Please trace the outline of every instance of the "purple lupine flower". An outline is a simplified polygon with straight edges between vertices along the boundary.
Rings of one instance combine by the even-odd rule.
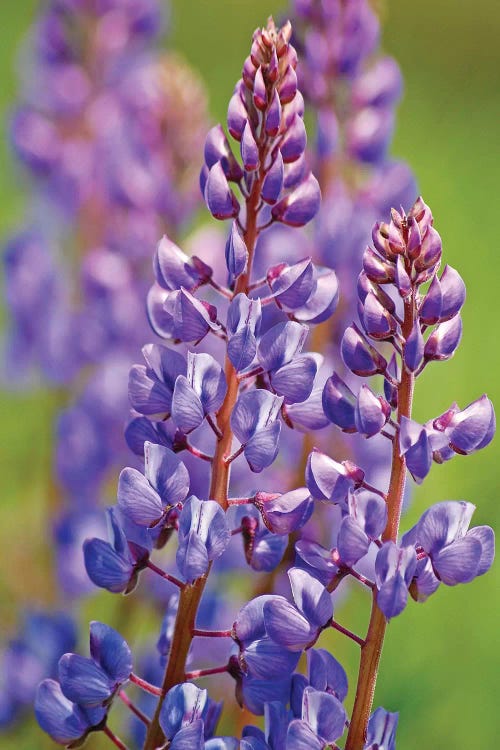
[[[206,416],[217,411],[222,404],[227,388],[225,375],[220,364],[210,354],[188,352],[187,361],[187,376],[181,374],[177,376],[172,397],[172,418],[176,425],[186,434],[197,428],[203,421]]]
[[[387,619],[397,616],[402,612],[406,605],[408,597],[408,588],[415,572],[417,561],[415,550],[411,547],[398,547],[393,541],[388,541],[379,549],[375,563],[376,584],[378,589],[377,598],[377,603]]]
[[[35,701],[35,716],[41,728],[58,744],[68,746],[74,746],[84,741],[90,732],[101,729],[106,719],[106,708],[101,707],[87,708],[81,707],[70,700],[64,695],[58,682],[52,679],[46,679],[39,684]]]
[[[115,694],[128,679],[132,670],[132,655],[127,643],[116,630],[100,622],[90,622],[90,650],[91,658],[82,657],[77,654],[69,653],[63,655],[59,661],[58,669],[60,687],[65,697],[84,708],[95,708],[107,705],[113,698]]]
[[[203,750],[204,746],[202,714],[207,700],[207,691],[200,689],[191,683],[186,682],[174,686],[168,692],[162,705],[160,716],[160,724],[172,750],[182,750],[189,747],[195,750]]]
[[[306,480],[308,488],[314,498],[328,501],[346,507],[350,490],[356,489],[361,486],[365,476],[363,471],[349,460],[338,463],[325,454],[315,449],[308,457],[306,469]]]
[[[259,332],[261,321],[261,304],[260,299],[250,299],[244,294],[237,294],[229,305],[227,316],[227,328],[229,336],[228,347],[228,356],[235,369],[239,372],[250,366],[254,360],[257,350],[257,342],[256,337]]]
[[[131,593],[137,584],[139,572],[146,566],[153,546],[153,536],[148,529],[134,524],[121,517],[119,511],[114,508],[107,508],[106,517],[108,529],[108,542],[98,538],[87,539],[83,545],[85,567],[90,580],[97,586],[104,588],[113,593]],[[135,526],[132,533],[132,526]],[[129,533],[128,537],[125,528]]]
[[[338,553],[343,564],[351,566],[356,563],[368,552],[371,542],[377,539],[385,529],[387,522],[387,506],[385,500],[377,495],[364,491],[358,491],[349,495],[348,504],[348,514],[343,518],[338,532],[337,543]]]
[[[287,734],[287,746],[292,750],[305,750],[305,748],[311,748],[315,750],[322,750],[325,746],[334,742],[345,732],[346,712],[340,701],[332,694],[307,686],[304,691],[302,701],[302,719],[295,719],[290,723]]]
[[[176,557],[177,567],[186,580],[191,582],[205,574],[208,569],[209,563],[222,555],[229,543],[230,533],[224,513],[218,503],[212,500],[201,501],[193,495],[185,503],[179,517],[179,539]]]
[[[258,473],[273,462],[278,451],[281,423],[276,420],[284,398],[275,396],[264,390],[253,390],[241,394],[238,399],[231,415],[231,426],[234,434],[243,447],[243,451],[251,470]]]
[[[268,530],[275,534],[290,534],[303,526],[310,517],[313,511],[313,503],[308,489],[304,487],[282,494],[272,494],[257,492],[255,499],[255,503]]]
[[[295,566],[303,569],[316,578],[325,586],[332,581],[338,571],[338,559],[333,557],[332,550],[327,549],[317,542],[303,539],[296,542],[295,547],[296,553]]]
[[[494,554],[494,537],[492,529],[487,525],[468,529],[475,506],[464,501],[443,501],[432,506],[425,512],[416,526],[405,536],[405,540],[413,540],[429,556],[435,576],[446,585],[471,582],[476,576],[485,574],[492,565]]]
[[[146,365],[134,365],[130,370],[128,391],[130,402],[133,408],[141,414],[169,416],[172,408],[172,397],[175,383],[178,375],[185,375],[187,366],[183,355],[172,349],[154,344],[145,345],[142,350]]]
[[[266,629],[270,637],[281,645],[293,651],[300,651],[314,643],[322,630],[330,621],[333,615],[333,607],[330,595],[321,583],[307,572],[298,568],[291,568],[288,572],[295,606],[282,597],[278,595],[264,604],[264,616]]]
[[[395,750],[396,746],[395,742],[395,738],[398,721],[398,713],[392,713],[387,711],[379,706],[370,717],[368,724],[366,743],[363,750]]]
[[[286,549],[288,541],[287,536],[269,531],[263,521],[263,517],[254,509],[241,518],[242,536],[246,561],[253,570],[270,572],[278,566],[282,559]]]
[[[187,498],[189,487],[189,476],[186,468],[182,461],[170,450],[163,446],[146,443],[144,448],[145,454],[145,475],[132,468],[126,468],[121,472],[118,487],[118,507],[123,515],[140,526],[150,526],[161,521],[167,522],[169,512],[176,506],[182,503]]]

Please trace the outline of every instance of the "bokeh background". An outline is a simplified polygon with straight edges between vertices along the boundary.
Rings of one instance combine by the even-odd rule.
[[[422,195],[432,208],[444,245],[445,260],[458,269],[468,285],[463,343],[451,363],[428,368],[419,382],[415,415],[423,421],[443,411],[454,398],[463,407],[486,390],[498,409],[500,404],[500,309],[499,212],[500,154],[500,6],[496,0],[483,0],[473,3],[442,0],[386,0],[378,5],[383,19],[385,49],[397,58],[405,77],[405,95],[399,113],[393,153],[407,160],[416,174]],[[499,564],[488,575],[458,589],[443,588],[423,606],[414,604],[389,625],[375,703],[400,712],[398,750],[498,747],[500,733],[499,690]],[[34,392],[13,391],[4,386],[0,395],[1,484],[0,527],[0,638],[14,634],[19,606],[42,603],[45,596],[42,577],[45,548],[43,501],[50,461],[51,430],[54,396],[41,387]],[[272,13],[279,18],[286,4],[272,0],[171,0],[171,46],[181,51],[206,80],[214,122],[224,119],[226,105],[248,49],[251,32]],[[499,438],[484,452],[434,468],[424,486],[418,489],[403,526],[408,527],[429,504],[444,499],[465,499],[476,503],[475,525],[487,523],[500,528]],[[22,217],[23,187],[7,145],[5,121],[17,93],[16,51],[37,7],[35,0],[4,0],[0,13],[0,119],[3,123],[0,147],[0,232],[2,237]],[[28,720],[17,735],[0,736],[0,747],[28,750],[52,746]],[[363,632],[367,611],[362,595],[346,600],[339,618]],[[334,652],[353,675],[357,657],[355,647],[338,637],[333,642]],[[93,736],[87,744],[91,749],[102,746]]]

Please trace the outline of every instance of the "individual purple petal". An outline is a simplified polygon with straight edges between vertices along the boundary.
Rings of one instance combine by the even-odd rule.
[[[35,701],[35,714],[38,722],[42,729],[50,735],[55,742],[67,746],[86,736],[93,727],[97,728],[104,719],[107,711],[103,708],[96,709],[89,712],[67,699],[62,693],[59,683],[51,679],[46,679],[41,682],[38,688]]]
[[[428,508],[421,517],[416,527],[415,534],[416,540],[428,554],[432,556],[448,545],[465,535],[476,507],[472,504],[464,501],[442,501]]]
[[[431,225],[423,236],[422,244],[418,255],[415,260],[415,269],[422,274],[422,280],[426,280],[429,276],[424,272],[432,268],[440,261],[442,252],[442,243],[440,235]]]
[[[406,465],[416,483],[421,483],[429,472],[432,464],[432,448],[426,431],[424,427],[412,420],[402,416],[400,422],[400,447],[401,455],[405,455]]]
[[[270,595],[261,595],[251,600],[240,609],[233,625],[233,631],[237,639],[243,646],[255,640],[265,637],[266,633],[263,610],[266,602],[273,597]]]
[[[201,282],[203,277],[200,274],[197,269],[190,264],[190,258],[176,245],[165,234],[158,244],[154,259],[154,268],[156,280],[160,286],[169,291],[174,291],[182,287],[191,290]]]
[[[236,277],[245,271],[247,265],[248,253],[244,239],[242,237],[235,221],[234,220],[231,229],[225,248],[225,256],[227,268],[229,273],[232,277]]]
[[[240,145],[242,161],[246,171],[255,171],[259,165],[259,150],[249,121],[247,121],[243,131]]]
[[[318,324],[325,321],[334,313],[338,303],[339,297],[339,285],[337,277],[333,270],[323,267],[314,267],[313,288],[309,297],[305,303],[299,308],[294,310],[294,318],[300,322],[311,324]]]
[[[223,554],[230,540],[230,534],[224,513],[218,503],[212,500],[201,501],[193,495],[186,502],[179,517],[179,544],[176,559],[177,565],[182,575],[190,582],[202,576],[207,571],[209,562]]]
[[[366,437],[371,437],[381,431],[390,415],[390,408],[385,400],[376,396],[366,384],[361,386],[357,399],[354,414],[356,429],[360,434]]]
[[[366,377],[384,372],[387,366],[387,363],[383,356],[371,345],[361,333],[355,324],[347,328],[343,336],[341,344],[341,355],[346,366],[354,373],[362,377]]]
[[[285,404],[290,404],[304,402],[311,394],[318,367],[316,356],[311,354],[293,358],[294,359],[270,374],[270,381],[273,389],[278,395],[283,396]]]
[[[406,368],[411,372],[415,372],[419,367],[422,362],[424,354],[424,341],[418,317],[414,323],[412,330],[405,343],[403,355]]]
[[[377,604],[387,619],[397,616],[402,612],[406,605],[408,597],[408,588],[416,568],[417,561],[415,551],[413,547],[398,548],[394,542],[390,541],[384,543],[379,550],[375,563],[376,584],[378,589],[377,598]]]
[[[202,719],[199,719],[194,721],[187,726],[182,727],[175,735],[169,745],[169,750],[202,750],[206,747],[204,737],[204,727]]]
[[[132,655],[129,646],[123,637],[115,630],[106,624],[93,620],[90,624],[90,653],[93,660],[105,671],[109,678],[117,683],[123,683],[128,679],[132,670]]]
[[[364,750],[396,750],[395,738],[398,721],[398,713],[391,713],[379,706],[369,718],[366,740]]]
[[[159,719],[161,727],[167,739],[171,741],[181,729],[190,725],[202,718],[202,713],[207,700],[207,691],[199,688],[191,683],[182,683],[176,685],[169,690],[162,705]]]
[[[257,351],[258,360],[265,371],[275,370],[289,362],[301,352],[306,338],[308,334],[308,327],[292,321],[286,321],[278,324],[269,329],[260,340]]]
[[[465,284],[459,273],[455,269],[446,264],[440,279],[440,284],[442,299],[441,309],[439,318],[441,322],[454,318],[461,309],[465,301],[466,295],[466,291]]]
[[[302,612],[311,624],[321,628],[333,617],[333,607],[331,597],[329,593],[319,580],[313,577],[306,571],[299,568],[292,568],[287,572],[290,582],[295,603],[300,612]]]
[[[363,255],[363,269],[368,279],[377,284],[384,284],[395,280],[395,272],[393,264],[386,261],[369,247],[367,247]],[[398,283],[395,284],[399,287]]]
[[[58,676],[62,691],[68,699],[82,706],[95,707],[103,705],[111,696],[113,692],[110,681],[105,671],[91,659],[76,654],[69,653],[62,655],[58,665]]]
[[[334,372],[330,378],[326,381],[323,392],[322,402],[324,411],[329,420],[338,426],[342,431],[350,433],[356,432],[355,411],[357,401],[356,398],[350,389],[340,377]]]
[[[226,380],[224,372],[221,366],[210,354],[204,353],[200,353],[188,352],[187,363],[187,377],[194,390],[199,397],[205,415],[213,413],[217,411],[223,403],[227,388]]]
[[[305,688],[303,696],[302,709],[302,718],[311,728],[316,736],[320,737],[328,743],[332,743],[344,733],[346,718],[347,718],[345,710],[342,704],[334,695],[318,690],[310,686]]]
[[[283,399],[272,394],[262,389],[253,390],[240,394],[231,415],[231,427],[235,435],[241,444],[245,444],[258,432],[264,429],[275,421],[279,413]]]
[[[134,565],[129,555],[118,554],[109,543],[101,539],[94,538],[85,540],[83,547],[85,569],[91,581],[97,586],[108,590],[113,593],[121,593],[128,589],[134,570]]]
[[[248,441],[245,445],[244,454],[250,468],[253,472],[258,473],[268,466],[272,464],[278,454],[279,446],[279,440],[281,429],[281,422],[276,421],[257,431]]]
[[[328,500],[334,503],[345,504],[350,490],[360,486],[364,478],[364,472],[350,461],[338,463],[322,452],[315,450],[309,455],[306,467],[306,482],[309,490],[316,499]]]
[[[431,561],[428,557],[417,562],[417,567],[411,584],[409,590],[412,597],[415,601],[424,602],[439,588],[440,582],[434,573]],[[403,536],[403,544],[405,538]]]
[[[272,639],[277,643],[292,651],[301,651],[316,637],[316,629],[311,627],[307,619],[290,603],[284,597],[276,596],[265,604],[264,609],[264,614],[267,632]]]
[[[300,567],[306,570],[320,580],[322,584],[326,586],[334,577],[338,571],[338,567],[333,560],[332,551],[323,547],[320,544],[307,540],[302,539],[296,542],[295,547],[297,555],[295,565]]]
[[[266,526],[270,531],[276,534],[289,534],[301,528],[308,520],[313,510],[313,503],[307,488],[300,488],[280,495],[273,495],[269,496],[260,492],[256,493],[255,505],[259,510]]]
[[[456,350],[460,342],[462,334],[462,323],[460,315],[457,315],[453,318],[438,325],[431,334],[425,343],[424,356],[426,360],[434,360],[443,361],[452,357]]]
[[[248,675],[260,679],[268,679],[279,678],[286,674],[291,674],[297,665],[298,661],[300,657],[300,653],[290,651],[267,637],[249,643],[240,656],[240,665],[243,661],[243,667]]]
[[[481,526],[470,529],[467,533],[467,537],[472,537],[480,541],[482,548],[481,556],[479,562],[479,566],[476,573],[476,576],[482,575],[489,570],[493,562],[495,554],[495,539],[493,530],[488,526]]]
[[[147,417],[133,417],[128,424],[125,430],[125,439],[130,450],[137,455],[144,456],[144,443],[148,441],[154,443],[160,444],[170,448],[172,447],[172,439],[168,429],[168,423],[162,422],[151,422]]]
[[[153,490],[145,476],[135,469],[131,468],[124,468],[120,474],[119,478],[117,498],[120,511],[126,516],[139,525],[149,526],[159,519],[163,513],[163,507],[159,494]]]
[[[442,292],[440,282],[436,274],[433,278],[419,309],[419,319],[424,323],[428,325],[433,325],[440,321],[442,306]]]
[[[307,258],[291,266],[283,263],[269,269],[267,275],[267,280],[271,287],[275,299],[279,301],[280,305],[289,310],[294,310],[305,304],[312,292],[314,283],[314,267],[310,258]]]
[[[270,572],[275,569],[282,559],[287,546],[287,537],[270,533],[260,521],[261,520],[252,515],[243,517],[241,522],[245,556],[247,563],[251,566],[253,570]]]
[[[368,335],[376,340],[385,340],[391,338],[394,334],[397,328],[397,324],[394,318],[385,308],[374,293],[369,292],[364,301],[361,312],[363,325]]]
[[[493,405],[485,394],[462,410],[458,411],[451,416],[445,431],[451,447],[455,452],[466,455],[487,446],[493,438],[495,430],[495,415]]]
[[[287,164],[284,168],[284,180],[283,184],[285,189],[290,190],[295,188],[302,183],[309,173],[307,161],[304,153],[304,155],[291,164]]]
[[[307,652],[308,664],[308,670],[309,680],[312,687],[318,690],[326,692],[333,693],[340,702],[346,698],[348,690],[348,682],[346,672],[340,663],[325,649],[311,649]]]
[[[307,138],[305,126],[302,118],[296,113],[287,128],[286,133],[280,145],[280,149],[284,163],[290,163],[296,161],[302,155],[305,150],[307,142]]]
[[[342,519],[337,538],[337,546],[341,561],[346,566],[351,567],[367,554],[370,544],[370,540],[364,530],[354,517],[347,516]]]
[[[146,307],[149,324],[155,333],[162,338],[174,338],[174,322],[171,315],[166,311],[164,306],[169,294],[159,284],[155,283],[150,289],[147,296],[147,303]]]
[[[274,89],[271,101],[265,117],[265,129],[267,135],[273,137],[278,134],[281,124],[282,108],[279,96],[277,90]]]
[[[310,173],[293,191],[273,206],[272,211],[272,217],[276,220],[293,227],[300,227],[305,225],[315,216],[319,209],[321,198],[321,192],[316,178]]]
[[[294,750],[322,750],[325,746],[322,740],[320,740],[306,722],[298,719],[295,719],[290,722],[287,733],[287,747],[288,747]]]
[[[133,407],[142,414],[170,414],[172,394],[177,375],[186,373],[186,362],[184,356],[176,351],[156,344],[150,344],[143,347],[143,355],[146,361],[146,367],[135,365],[131,368],[129,378],[129,398]]]
[[[211,330],[218,330],[221,326],[216,322],[217,312],[215,307],[192,296],[188,291],[181,289],[180,291],[169,293],[164,302],[164,310],[166,314],[171,316],[172,324],[169,336],[185,342],[198,342]]]
[[[482,546],[480,540],[473,536],[467,535],[455,541],[442,549],[432,556],[432,562],[434,571],[441,581],[447,585],[456,585],[459,583],[468,583],[477,575],[482,553]]]
[[[268,171],[264,180],[261,193],[262,198],[268,205],[274,205],[279,198],[280,195],[283,188],[284,176],[284,171],[283,158],[280,151],[278,151],[276,157]]]
[[[205,415],[201,401],[197,394],[184,375],[179,375],[176,381],[172,401],[172,416],[173,420],[177,426],[183,433],[188,434],[202,423]]]
[[[405,299],[410,295],[412,287],[411,281],[410,277],[405,268],[403,258],[399,255],[396,262],[396,271],[395,284],[400,296]]]
[[[290,692],[291,676],[287,675],[285,678],[270,680],[261,680],[251,677],[243,677],[241,687],[240,695],[236,694],[238,701],[256,715],[263,715],[265,704],[274,701],[278,701],[284,704],[288,701]]]
[[[210,169],[216,164],[220,164],[228,180],[238,182],[241,178],[243,173],[241,168],[233,154],[231,148],[221,125],[220,124],[215,126],[208,132],[205,143],[204,154],[206,166]]]
[[[184,501],[189,491],[189,474],[183,462],[169,449],[163,446],[150,443],[145,443],[145,474],[153,489],[157,491],[164,505],[175,505]]]
[[[239,204],[234,194],[229,187],[221,162],[218,162],[210,168],[205,187],[204,195],[207,206],[215,219],[223,220],[235,217],[239,214]]]
[[[322,429],[329,424],[329,420],[323,410],[322,400],[323,396],[323,388],[313,388],[310,396],[304,402],[288,405],[285,410],[287,422],[295,429],[305,432]]]
[[[240,140],[247,121],[248,114],[240,94],[240,89],[237,83],[235,90],[235,92],[229,102],[227,116],[227,123],[230,134],[238,141]]]

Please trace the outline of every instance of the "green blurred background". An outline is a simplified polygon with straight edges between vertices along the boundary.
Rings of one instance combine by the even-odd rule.
[[[455,398],[462,407],[486,390],[498,407],[500,403],[500,349],[498,342],[500,287],[498,235],[500,168],[500,6],[497,0],[484,0],[474,3],[451,0],[388,0],[379,6],[384,22],[384,48],[396,57],[404,73],[406,92],[400,109],[393,153],[411,163],[444,242],[445,260],[458,269],[468,285],[463,344],[452,362],[427,368],[417,390],[416,417],[425,420],[443,411]],[[500,667],[498,631],[500,569],[496,564],[490,574],[456,590],[444,587],[424,605],[413,605],[389,625],[375,703],[400,712],[397,749],[497,748],[500,735],[498,676]],[[45,597],[42,562],[44,554],[44,492],[50,460],[50,417],[54,408],[54,395],[41,390],[36,393],[0,393],[2,502],[0,508],[0,626],[3,637],[13,632],[18,604],[41,603]],[[173,0],[172,5],[172,45],[187,57],[208,83],[213,120],[221,120],[247,50],[252,31],[271,13],[279,16],[286,3],[269,0]],[[500,506],[498,495],[498,439],[481,454],[434,467],[425,485],[417,490],[415,501],[403,525],[409,526],[429,504],[444,499],[467,499],[478,505],[473,523],[499,526]],[[0,59],[1,63],[0,116],[3,122],[17,91],[15,52],[38,4],[32,0],[3,1],[0,13]],[[0,147],[0,231],[3,235],[22,217],[23,187],[3,137]],[[358,593],[343,605],[339,620],[363,632],[367,615],[367,602]],[[28,750],[49,746],[39,733],[27,724],[19,735],[0,738],[0,747]],[[336,655],[349,666],[349,674],[356,667],[357,651],[339,637],[332,642]],[[89,748],[101,747],[100,741],[91,737]]]

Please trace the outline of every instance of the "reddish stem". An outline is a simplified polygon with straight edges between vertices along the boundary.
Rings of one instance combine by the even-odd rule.
[[[150,561],[147,562],[147,567],[161,577],[173,584],[182,589],[187,585],[175,577],[167,573]]]
[[[103,732],[111,741],[117,747],[121,750],[128,750],[126,745],[110,730],[108,726],[104,726]]]
[[[345,628],[338,623],[332,619],[331,623],[331,627],[349,638],[355,642],[360,646],[363,647],[366,642],[361,638],[351,631]]]
[[[213,631],[209,630],[198,629],[194,628],[192,632],[192,636],[207,637],[214,637],[218,638],[225,637],[232,637],[232,631],[230,630]]]
[[[131,712],[135,714],[144,724],[148,726],[150,722],[148,717],[131,701],[123,689],[118,694],[123,703],[129,708]]]
[[[130,675],[130,681],[145,691],[153,695],[160,696],[164,695],[160,687],[155,686],[139,677],[132,672]]]
[[[204,669],[191,671],[185,673],[185,680],[196,679],[202,677],[225,673],[228,671],[228,664],[218,667]]]

